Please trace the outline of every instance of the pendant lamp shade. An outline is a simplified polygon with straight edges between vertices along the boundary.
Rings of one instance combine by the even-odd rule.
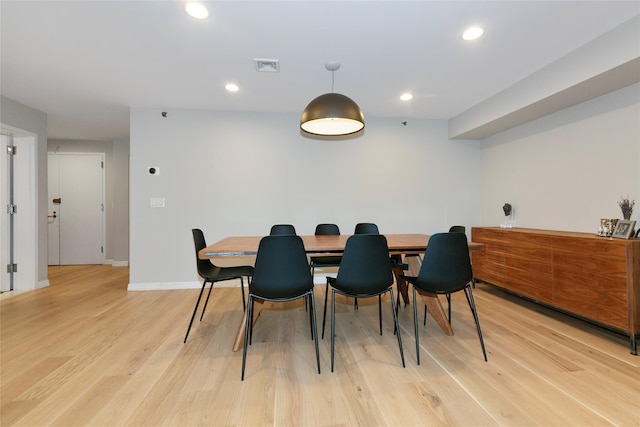
[[[363,114],[359,107],[353,100],[346,96],[333,91],[333,86],[334,72],[340,68],[340,64],[335,61],[330,61],[325,64],[325,68],[332,72],[332,92],[317,97],[310,102],[302,113],[300,124],[301,129],[309,134],[333,136],[353,134],[363,129],[365,125]]]
[[[365,127],[363,114],[359,107],[353,100],[346,96],[338,93],[327,93],[317,97],[310,102],[303,112],[301,117],[300,126],[302,130],[308,133],[318,135],[348,135],[359,131]]]

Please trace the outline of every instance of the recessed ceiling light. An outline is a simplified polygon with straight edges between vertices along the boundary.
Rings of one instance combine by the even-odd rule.
[[[461,35],[463,39],[469,41],[477,39],[483,35],[484,31],[481,27],[474,26],[476,27],[471,27],[464,31],[465,32]]]
[[[185,11],[191,16],[197,19],[204,19],[209,16],[209,12],[203,4],[196,2],[188,2],[185,7]]]
[[[410,93],[403,93],[400,97],[401,100],[403,101],[407,101],[412,99],[413,97],[414,96]]]
[[[240,89],[239,88],[236,84],[230,83],[228,84],[226,84],[225,87],[226,90],[232,92],[236,92]]]

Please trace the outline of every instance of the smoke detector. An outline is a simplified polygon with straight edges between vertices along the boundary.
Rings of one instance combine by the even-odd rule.
[[[256,69],[256,71],[261,72],[279,72],[279,60],[275,59],[265,59],[255,58],[253,59]]]

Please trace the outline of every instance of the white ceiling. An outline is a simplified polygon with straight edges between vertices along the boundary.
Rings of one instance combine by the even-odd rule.
[[[300,113],[312,98],[331,91],[331,73],[323,68],[326,61],[335,60],[343,65],[335,74],[335,90],[356,100],[366,116],[390,117],[402,119],[421,118],[450,119],[640,13],[639,1],[220,1],[206,2],[212,16],[200,22],[183,13],[183,1],[1,1],[0,6],[0,87],[2,95],[47,113],[50,139],[107,140],[129,136],[129,107],[140,107]],[[280,73],[257,73],[252,58],[280,59]],[[485,27],[485,36],[474,42],[462,42],[460,33],[473,23]],[[223,87],[228,81],[240,85],[240,92],[230,94]],[[406,90],[415,94],[411,102],[401,102],[398,97]]]

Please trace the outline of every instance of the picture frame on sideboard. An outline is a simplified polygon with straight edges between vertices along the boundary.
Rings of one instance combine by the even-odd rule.
[[[635,220],[619,220],[613,233],[611,237],[623,239],[629,239],[633,235],[636,222]]]

